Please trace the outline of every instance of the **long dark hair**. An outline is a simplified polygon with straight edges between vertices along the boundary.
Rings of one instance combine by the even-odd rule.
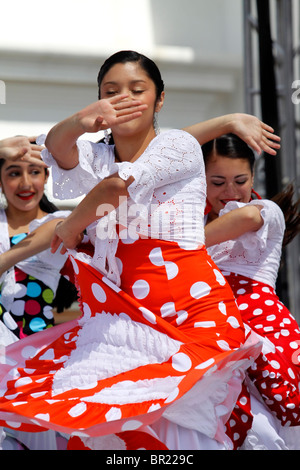
[[[216,154],[229,158],[236,159],[243,159],[248,160],[252,175],[254,172],[255,160],[255,156],[252,150],[244,141],[234,134],[226,134],[202,145],[202,149],[205,165],[209,161],[212,156]],[[294,202],[294,188],[293,184],[289,184],[287,187],[273,197],[272,199],[281,209],[284,215],[286,227],[283,240],[283,247],[290,243],[293,239],[300,231],[300,215],[299,211],[300,203],[300,199]]]

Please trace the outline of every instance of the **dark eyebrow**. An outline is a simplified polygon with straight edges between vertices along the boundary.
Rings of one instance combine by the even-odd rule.
[[[226,179],[226,177],[219,175],[210,175],[210,177],[218,178],[222,179]],[[241,175],[237,175],[233,178],[237,179],[236,178],[248,176],[247,174],[239,174]]]
[[[133,80],[129,83],[133,84],[142,83],[146,83],[146,81],[142,79],[136,79],[138,80]],[[108,85],[118,85],[118,82],[112,81],[108,81],[103,84],[103,86]]]
[[[12,164],[6,168],[5,167],[5,171],[8,171],[12,169],[18,169],[22,168],[21,165],[13,164]],[[40,167],[43,166],[37,163],[35,164],[36,163],[31,163],[29,166],[29,168],[36,167]]]

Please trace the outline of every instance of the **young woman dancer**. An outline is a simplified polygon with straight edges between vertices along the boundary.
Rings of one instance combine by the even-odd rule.
[[[66,260],[66,256],[61,254],[51,255],[49,250],[44,250],[37,256],[33,258],[28,254],[27,259],[18,263],[6,262],[18,251],[17,244],[36,228],[50,221],[53,225],[68,215],[71,211],[58,211],[54,205],[50,203],[44,193],[44,187],[48,177],[48,172],[42,161],[34,158],[33,164],[20,158],[15,161],[0,159],[0,183],[3,207],[0,211],[0,217],[2,229],[0,236],[0,263],[1,281],[0,318],[7,328],[20,338],[54,325],[53,308],[54,302],[61,276],[60,272]],[[30,234],[25,243],[28,248],[34,235]],[[68,287],[64,286],[64,297],[68,300]],[[77,298],[72,287],[71,303]],[[16,248],[10,251],[11,246]]]
[[[234,292],[244,323],[264,339],[264,350],[247,372],[267,406],[273,411],[284,426],[299,426],[300,422],[299,391],[300,367],[297,355],[300,343],[300,331],[297,323],[275,293],[275,286],[281,258],[282,245],[291,240],[300,231],[300,216],[298,210],[298,203],[293,204],[293,193],[290,188],[277,199],[278,203],[258,198],[253,194],[254,166],[255,159],[252,150],[235,135],[225,135],[202,146],[206,166],[207,186],[207,196],[212,210],[208,213],[205,232],[208,251],[228,281]],[[244,389],[234,413],[228,423],[229,431],[237,447],[243,443],[247,432],[251,427],[252,419],[249,396]],[[284,215],[278,204],[286,207]]]
[[[1,382],[0,418],[11,426],[16,423],[24,430],[56,429],[76,436],[86,448],[160,448],[164,446],[171,449],[228,448],[224,426],[235,402],[245,370],[260,351],[261,345],[253,340],[245,342],[245,332],[230,289],[220,272],[207,256],[204,246],[203,218],[206,201],[205,173],[200,146],[196,140],[186,132],[175,130],[156,136],[152,116],[161,109],[164,99],[163,83],[156,65],[149,59],[135,52],[125,51],[111,56],[102,67],[99,76],[100,99],[54,127],[47,136],[46,146],[51,153],[44,157],[53,166],[54,190],[62,198],[88,193],[68,218],[58,225],[52,247],[54,252],[61,243],[68,249],[74,264],[83,312],[81,319],[39,333],[9,347],[7,353],[18,369],[18,378],[5,373]],[[95,144],[77,139],[85,132],[93,132],[111,127],[115,145]],[[95,247],[94,257],[88,257],[74,250],[85,228]],[[120,124],[116,121],[133,105],[137,111],[136,119]]]

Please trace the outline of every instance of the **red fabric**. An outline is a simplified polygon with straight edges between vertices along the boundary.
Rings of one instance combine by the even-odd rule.
[[[254,344],[241,348],[245,340],[244,328],[231,291],[224,278],[208,256],[205,249],[194,251],[180,250],[177,244],[158,240],[140,240],[131,245],[120,242],[117,255],[123,267],[121,276],[122,290],[115,286],[92,267],[73,259],[77,283],[80,290],[83,319],[73,321],[34,335],[7,348],[7,358],[15,363],[14,369],[18,368],[17,377],[11,376],[9,365],[0,365],[2,397],[0,397],[0,425],[30,432],[37,432],[48,428],[71,434],[77,429],[92,437],[140,430],[158,420],[166,409],[193,388],[198,381],[205,380],[207,370],[228,373],[228,369],[258,355],[261,346]],[[136,368],[126,368],[120,373],[110,371],[106,377],[96,376],[92,385],[89,380],[90,368],[81,370],[82,359],[76,359],[74,368],[70,369],[74,354],[84,354],[90,344],[82,332],[86,325],[92,329],[97,320],[104,327],[119,319],[139,329],[145,329],[153,335],[157,332],[163,341],[178,342],[177,351],[164,359],[144,364]],[[127,392],[116,395],[111,403],[98,398],[107,390],[114,391],[125,384],[136,382],[140,394],[135,401]],[[55,388],[58,372],[67,374],[69,370],[73,371],[68,377],[68,387],[64,390],[65,380],[61,384],[62,390]],[[157,389],[157,382],[162,381],[169,384],[169,391],[164,395]],[[143,398],[143,383],[151,384],[150,395]],[[222,430],[218,428],[216,438],[221,439]],[[79,337],[82,347],[78,349]],[[108,348],[105,340],[102,347]],[[99,346],[97,338],[95,348]],[[146,352],[149,346],[144,345]]]

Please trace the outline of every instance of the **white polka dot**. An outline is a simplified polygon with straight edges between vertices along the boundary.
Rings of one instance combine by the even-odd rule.
[[[174,279],[177,275],[179,271],[178,267],[175,263],[167,261],[166,263],[165,261],[165,266],[167,274],[168,281],[169,280]]]
[[[122,274],[123,270],[123,264],[120,258],[116,257],[115,260],[118,268],[119,274]]]
[[[142,426],[143,426],[143,423],[137,420],[130,420],[126,422],[125,422],[123,426],[122,427],[122,431],[132,431],[136,430]]]
[[[206,296],[210,294],[211,290],[211,288],[207,283],[199,281],[194,284],[193,284],[190,290],[190,294],[193,298],[198,299],[199,299]]]
[[[45,306],[43,309],[43,315],[49,320],[51,320],[52,319],[54,315],[53,316],[53,311],[51,306]]]
[[[277,393],[274,397],[276,401],[282,401],[282,396],[278,394]]]
[[[224,286],[226,283],[226,281],[224,277],[221,273],[221,272],[216,269],[213,270],[216,277],[217,282],[222,286]]]
[[[153,324],[156,324],[156,317],[154,313],[147,309],[143,307],[140,307],[139,309],[142,313],[143,317],[148,321]]]
[[[178,318],[176,320],[177,325],[181,325],[188,317],[188,312],[181,310],[183,311],[178,311],[177,314]]]
[[[122,415],[121,411],[119,408],[113,407],[105,414],[105,418],[107,422],[112,421],[118,420],[121,419]]]
[[[50,417],[48,413],[43,414],[41,413],[34,416],[36,417],[34,418],[49,422],[50,421]]]
[[[270,363],[273,368],[278,370],[279,368],[280,370],[280,365],[277,361],[273,360],[270,362]]]
[[[51,347],[51,349],[46,350],[44,354],[40,357],[40,360],[53,360],[55,357],[54,351]]]
[[[232,328],[236,329],[240,327],[240,325],[236,317],[232,316],[230,316],[227,320],[227,321],[232,327]]]
[[[20,427],[22,423],[18,422],[6,421],[7,425],[12,428],[15,428],[16,429]]]
[[[177,371],[181,372],[185,372],[191,369],[192,364],[191,360],[188,355],[187,355],[183,353],[176,353],[172,358],[172,367]]]
[[[269,288],[268,287],[264,287],[263,286],[262,291],[266,293],[270,293],[271,292]]]
[[[253,311],[253,315],[258,316],[256,315],[261,315],[263,312],[263,310],[261,309],[256,309]]]
[[[91,310],[88,304],[84,302],[83,303],[83,312],[84,316],[86,319],[91,318],[92,314]]]
[[[265,327],[263,328],[265,332],[269,332],[274,331],[274,328],[270,326],[269,327]]]
[[[87,406],[86,403],[80,403],[71,408],[68,412],[69,415],[74,418],[79,416],[83,414],[87,410]]]
[[[215,363],[215,360],[212,358],[210,358],[210,359],[202,363],[197,366],[196,365],[196,369],[198,369],[202,370],[207,368],[211,366]]]
[[[91,287],[93,294],[97,301],[98,301],[101,303],[102,303],[106,302],[107,296],[106,298],[106,294],[104,290],[99,284],[95,283],[93,283]]]
[[[241,436],[237,433],[234,433],[233,438],[234,441],[237,441],[240,437]]]
[[[241,405],[245,406],[246,405],[248,401],[246,397],[244,396],[238,401],[242,404]]]
[[[149,258],[152,264],[153,264],[156,266],[164,266],[165,263],[163,257],[162,253],[161,248],[155,248],[150,252],[149,257]]]
[[[25,301],[23,300],[20,300],[13,302],[11,306],[11,313],[12,313],[17,316],[22,316],[24,312]]]
[[[258,299],[259,297],[260,299],[260,295],[255,293],[256,294],[251,294],[250,298],[254,300]]]
[[[217,343],[220,348],[221,349],[225,351],[227,351],[231,350],[231,349],[228,343],[224,340],[220,340],[218,341],[217,342]]]
[[[288,345],[293,349],[297,349],[300,348],[300,341],[299,343],[297,342],[292,342]]]
[[[31,384],[32,383],[32,379],[29,377],[23,377],[19,379],[15,382],[15,387],[18,388],[16,387],[21,387],[25,385]]]
[[[148,283],[144,280],[139,280],[135,282],[132,287],[133,295],[138,299],[143,299],[148,296],[148,295],[150,291],[150,287]]]
[[[70,257],[72,264],[73,268],[76,275],[80,274],[79,273],[79,268],[74,258],[72,256]]]
[[[199,322],[195,322],[194,327],[197,328],[211,328],[216,327],[216,323],[213,321],[203,321]]]
[[[17,298],[21,298],[25,296],[27,291],[27,287],[25,285],[18,283],[17,282],[16,287],[14,293],[14,297]]]
[[[17,323],[15,322],[13,318],[10,314],[9,312],[4,312],[2,319],[4,323],[8,329],[13,330],[18,327]]]
[[[179,394],[179,389],[177,386],[170,394],[166,400],[165,399],[165,403],[169,403],[175,400]]]
[[[276,317],[275,315],[271,315],[267,316],[266,320],[269,321],[273,321],[277,318]]]
[[[227,313],[226,306],[224,302],[219,302],[219,303],[218,307],[220,311],[223,315],[227,315]]]
[[[160,309],[162,318],[168,317],[176,315],[176,313],[175,304],[172,302],[167,302],[169,303],[165,303]]]
[[[244,289],[239,289],[237,292],[238,295],[242,295],[247,291]]]
[[[288,372],[289,376],[293,379],[295,379],[295,375],[292,369],[290,368],[289,367]]]
[[[290,335],[290,332],[288,330],[284,329],[282,330],[281,331],[281,335],[286,337]]]
[[[270,300],[266,300],[265,303],[267,306],[271,306],[274,305],[274,301]]]
[[[245,304],[242,304],[238,306],[239,310],[243,310],[242,311],[247,309],[248,308],[248,304],[244,303]]]

